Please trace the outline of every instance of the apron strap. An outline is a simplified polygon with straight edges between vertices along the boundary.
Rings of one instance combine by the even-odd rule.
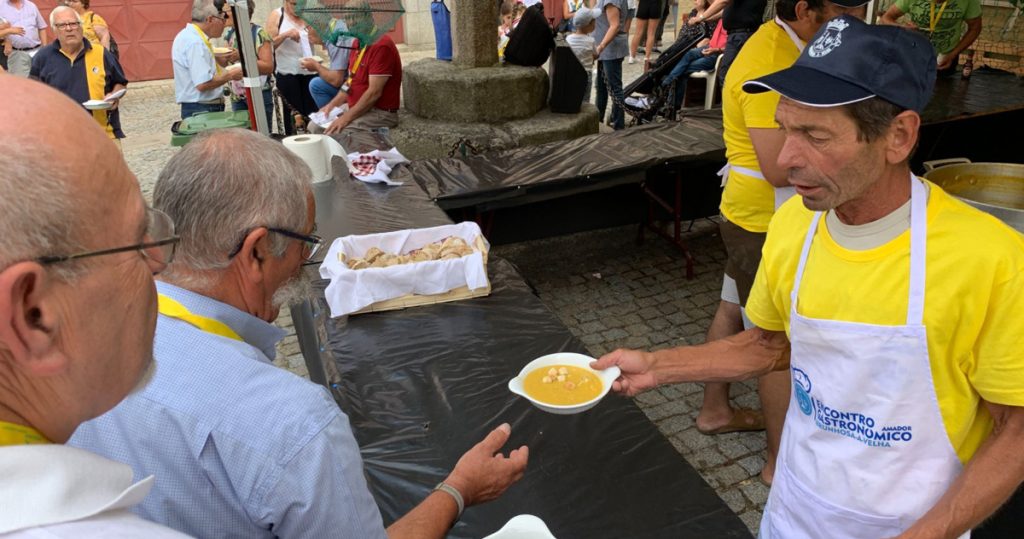
[[[793,313],[797,313],[797,299],[810,248],[819,223],[822,216],[822,212],[814,212],[802,249],[794,281],[794,285],[791,294],[791,309]]]
[[[910,256],[910,274],[907,325],[923,325],[925,285],[926,249],[927,233],[927,195],[923,183],[911,173],[911,207]]]

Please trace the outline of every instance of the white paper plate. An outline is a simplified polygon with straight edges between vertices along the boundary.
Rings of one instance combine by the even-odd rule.
[[[510,520],[502,529],[484,538],[485,539],[556,539],[541,519],[532,515],[525,514],[519,515]]]
[[[213,51],[215,55],[219,55],[226,54],[232,52],[232,49],[228,47],[213,47]]]
[[[90,100],[81,104],[88,110],[105,110],[110,109],[113,105],[112,103],[107,101],[101,100]]]
[[[125,95],[128,89],[124,88],[117,91],[110,94],[110,95],[106,96],[105,100],[112,101],[119,99]]]
[[[311,56],[305,57],[315,61],[318,63],[324,63],[324,61],[320,56],[314,55],[315,56]]]
[[[532,361],[523,367],[519,375],[508,382],[508,387],[511,392],[527,399],[538,408],[550,413],[562,415],[576,414],[590,409],[596,405],[610,390],[612,384],[619,376],[621,372],[619,367],[614,366],[602,371],[593,371],[588,364],[596,359],[581,354],[564,352],[542,356]],[[592,371],[601,381],[603,385],[602,392],[595,398],[583,403],[572,405],[555,405],[536,400],[527,394],[522,386],[527,374],[536,368],[562,364],[574,366]]]

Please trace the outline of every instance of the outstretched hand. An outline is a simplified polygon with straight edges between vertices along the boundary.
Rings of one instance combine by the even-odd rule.
[[[652,371],[654,360],[652,354],[638,350],[618,349],[603,356],[596,361],[591,363],[590,367],[596,370],[603,370],[613,366],[618,366],[621,370],[621,375],[612,384],[613,391],[630,396],[634,396],[649,389],[656,387],[658,383]]]
[[[505,423],[493,430],[481,441],[462,456],[445,482],[455,488],[462,494],[466,507],[476,505],[496,499],[523,476],[528,460],[528,449],[525,445],[511,451],[506,458],[500,451],[511,435],[511,426]]]

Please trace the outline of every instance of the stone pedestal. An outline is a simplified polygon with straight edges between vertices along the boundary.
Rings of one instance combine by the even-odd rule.
[[[545,69],[497,64],[497,4],[491,0],[455,0],[450,2],[452,18],[453,58],[451,63],[433,59],[420,60],[405,67],[403,71],[403,106],[398,127],[391,130],[391,137],[400,151],[410,159],[445,156],[458,141],[467,140],[480,151],[499,150],[576,138],[598,132],[599,119],[596,108],[586,103],[579,114],[555,114],[547,110],[549,91],[548,75]]]

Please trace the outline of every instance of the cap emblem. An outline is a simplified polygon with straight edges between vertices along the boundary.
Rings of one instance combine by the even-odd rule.
[[[810,57],[818,58],[826,56],[842,44],[841,34],[850,24],[841,18],[831,20],[827,23],[825,31],[810,45],[808,52]]]

